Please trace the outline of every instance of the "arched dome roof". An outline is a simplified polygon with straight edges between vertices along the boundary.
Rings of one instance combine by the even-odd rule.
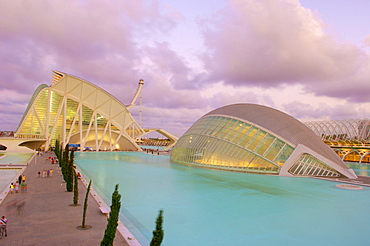
[[[304,145],[312,150],[345,168],[347,167],[336,153],[330,149],[330,147],[323,143],[319,137],[314,134],[315,133],[302,123],[288,114],[272,108],[255,104],[232,104],[234,105],[229,105],[213,110],[202,117],[214,115],[237,118],[259,126],[291,143],[295,146],[299,144]]]

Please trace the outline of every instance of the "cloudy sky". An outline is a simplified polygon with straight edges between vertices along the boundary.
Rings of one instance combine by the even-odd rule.
[[[183,134],[193,122],[208,112],[219,107],[236,103],[252,103],[266,105],[285,112],[302,121],[340,119],[370,118],[370,0],[300,0],[139,0],[133,1],[111,0],[70,0],[58,1],[36,0],[0,0],[0,130],[15,130],[34,91],[41,84],[51,84],[51,71],[56,70],[77,76],[97,85],[114,95],[125,104],[129,104],[136,90],[139,79],[144,79],[142,98],[142,127],[163,128],[179,136]],[[131,109],[132,113],[139,122],[139,105]]]

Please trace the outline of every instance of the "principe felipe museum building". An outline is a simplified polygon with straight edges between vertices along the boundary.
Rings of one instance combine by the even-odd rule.
[[[14,147],[10,141],[3,143],[12,149],[16,149],[22,147],[32,149],[36,149],[42,147],[46,150],[55,145],[55,141],[58,140],[64,145],[68,143],[77,146],[82,150],[88,149],[96,151],[112,151],[116,150],[131,151],[141,151],[140,146],[136,143],[135,139],[147,133],[134,119],[129,111],[130,107],[134,104],[126,105],[122,104],[119,100],[101,88],[91,83],[77,77],[57,71],[53,71],[53,79],[51,87],[43,83],[37,88],[32,97],[15,134]],[[143,84],[140,80],[138,92]]]
[[[345,177],[355,179],[357,177],[353,170],[348,168],[338,155],[328,146],[311,130],[298,120],[280,111],[264,106],[252,104],[236,104],[222,107],[209,112],[193,124],[177,142],[171,153],[171,162],[192,166],[224,170],[286,176],[337,178]]]

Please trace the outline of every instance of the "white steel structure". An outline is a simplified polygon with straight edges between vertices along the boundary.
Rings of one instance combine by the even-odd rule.
[[[171,161],[181,164],[209,168],[244,172],[290,176],[307,176],[337,178],[341,177],[358,178],[353,170],[348,168],[336,153],[301,122],[282,112],[268,107],[252,104],[236,104],[219,108],[210,112],[202,117],[192,125],[184,135],[180,137],[171,154]]]
[[[325,141],[351,141],[368,142],[370,139],[370,120],[365,118],[366,119],[352,119],[348,120],[326,121],[317,121],[305,122],[304,124],[310,128],[315,134]]]
[[[28,106],[15,134],[15,138],[32,139],[37,139],[43,143],[46,150],[55,144],[55,140],[60,140],[61,144],[79,144],[82,151],[87,147],[95,151],[104,150],[128,150],[137,151],[142,149],[135,142],[136,137],[146,133],[133,118],[130,113],[127,107],[109,93],[98,87],[84,80],[68,74],[59,72],[53,71],[53,82],[51,86],[41,85],[35,92]],[[140,81],[138,90],[134,98],[135,99],[140,91],[143,83]],[[134,104],[133,100],[128,107],[130,107]]]

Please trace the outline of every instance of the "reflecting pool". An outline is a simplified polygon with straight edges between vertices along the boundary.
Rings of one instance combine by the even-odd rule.
[[[152,237],[152,231],[155,227],[155,221],[160,209],[164,209],[164,246],[201,245],[201,246],[242,245],[368,245],[370,241],[370,187],[358,191],[339,189],[334,186],[339,183],[307,178],[281,177],[212,170],[186,166],[170,163],[169,156],[161,156],[135,152],[100,152],[96,153],[75,153],[75,163],[87,180],[92,179],[94,188],[108,205],[116,183],[119,184],[122,206],[120,219],[143,245],[147,245]]]
[[[6,154],[0,158],[0,164],[26,164],[29,160],[32,157],[33,153],[29,153],[9,152],[0,152],[4,154]],[[13,168],[15,169],[7,168],[3,168],[5,169],[0,169],[0,192],[1,192],[8,187],[14,178],[18,176],[22,169],[18,168]]]
[[[7,164],[11,163],[16,164],[26,164],[31,157],[32,157],[33,153],[29,153],[13,152],[0,152],[0,153],[5,154],[5,155],[0,158],[0,164]]]
[[[369,164],[353,163],[348,163],[347,161],[346,165],[350,168],[354,170],[357,175],[366,176],[370,176],[370,166]]]
[[[10,184],[19,173],[21,169],[0,169],[0,192],[2,192],[5,188],[9,187]]]

